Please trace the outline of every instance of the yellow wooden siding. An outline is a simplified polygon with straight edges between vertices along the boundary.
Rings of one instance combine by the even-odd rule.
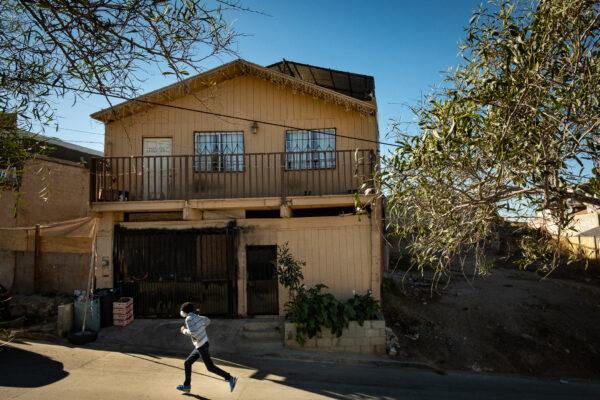
[[[351,297],[353,292],[364,293],[370,289],[378,293],[378,288],[372,287],[372,274],[379,272],[373,269],[371,261],[373,247],[371,241],[371,224],[369,218],[353,216],[345,217],[330,217],[274,220],[246,220],[240,223],[242,232],[238,254],[240,276],[238,288],[241,299],[239,312],[245,315],[245,277],[246,271],[245,248],[249,245],[282,245],[287,242],[291,252],[296,259],[305,261],[306,265],[303,269],[304,283],[309,286],[322,283],[329,287],[328,291],[341,298]],[[283,312],[283,306],[287,300],[287,294],[284,288],[280,287],[279,294],[280,312]]]
[[[241,76],[218,84],[193,94],[174,100],[168,104],[195,109],[201,109],[223,114],[235,115],[253,120],[262,120],[306,129],[335,128],[338,135],[342,135],[375,140],[377,136],[376,116],[363,114],[252,76]],[[106,125],[106,156],[121,156],[142,155],[142,137],[173,137],[173,154],[193,154],[193,131],[244,131],[245,153],[284,152],[284,144],[285,128],[259,123],[258,134],[251,134],[251,122],[158,106]],[[376,149],[376,144],[337,137],[336,148],[340,150],[361,148]]]

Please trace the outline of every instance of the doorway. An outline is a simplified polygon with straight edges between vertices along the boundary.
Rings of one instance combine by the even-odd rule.
[[[143,179],[144,183],[144,200],[160,200],[169,199],[170,187],[170,180],[169,178],[172,174],[173,163],[171,158],[172,152],[172,138],[143,138],[143,165],[144,175]]]
[[[279,315],[278,290],[278,285],[276,271],[277,245],[269,245],[267,246],[247,246],[246,250],[247,288],[247,296],[248,316],[263,315]]]

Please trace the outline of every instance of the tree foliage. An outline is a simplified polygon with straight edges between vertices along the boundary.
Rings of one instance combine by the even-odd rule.
[[[305,261],[295,259],[290,250],[288,242],[286,242],[281,246],[277,246],[277,252],[276,271],[279,283],[290,291],[290,296],[293,297],[295,293],[302,289],[304,276],[303,277],[302,268],[306,265]]]
[[[138,94],[140,84],[150,68],[158,67],[166,74],[174,74],[179,80],[193,71],[199,70],[206,59],[232,51],[232,43],[236,35],[224,17],[224,11],[233,9],[244,10],[236,1],[168,0],[96,0],[82,1],[62,0],[44,1],[22,0],[3,0],[0,4],[0,112],[17,114],[21,130],[32,131],[35,125],[46,126],[55,122],[54,99],[70,95],[76,100],[95,92],[104,95],[110,104],[110,95],[128,98]],[[18,141],[19,131],[10,124],[1,124],[0,129],[0,161],[3,167],[11,166],[11,160],[30,154]]]
[[[542,1],[512,4],[506,1],[485,6],[474,14],[466,30],[466,37],[460,48],[464,63],[447,73],[445,81],[426,101],[414,107],[421,133],[417,137],[398,132],[399,149],[385,160],[382,175],[383,190],[389,194],[390,217],[396,233],[409,240],[412,258],[421,269],[430,266],[441,275],[451,264],[469,251],[474,251],[478,271],[483,274],[489,265],[484,257],[485,243],[493,234],[502,217],[524,218],[541,209],[549,210],[562,230],[569,225],[569,203],[575,200],[600,205],[600,198],[589,190],[589,170],[584,164],[600,159],[600,2],[587,0]]]

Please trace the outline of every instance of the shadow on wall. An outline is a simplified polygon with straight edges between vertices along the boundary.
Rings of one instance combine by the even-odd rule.
[[[47,357],[36,353],[8,346],[4,346],[0,348],[0,387],[10,387],[35,388],[48,385],[63,379],[70,374],[63,369],[63,364]]]

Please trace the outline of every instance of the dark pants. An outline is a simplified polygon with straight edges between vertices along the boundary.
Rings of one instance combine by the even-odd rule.
[[[195,348],[188,356],[184,363],[185,369],[185,380],[184,385],[191,385],[191,380],[192,364],[196,361],[201,357],[208,371],[218,375],[227,380],[231,378],[230,374],[217,367],[213,362],[210,356],[209,349],[209,343],[207,342],[199,348]]]

